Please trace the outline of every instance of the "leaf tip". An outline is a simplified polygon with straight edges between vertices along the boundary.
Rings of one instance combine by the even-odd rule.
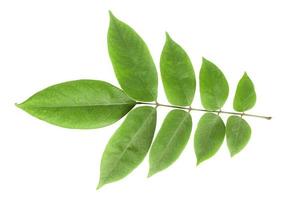
[[[150,172],[147,174],[147,178],[153,177],[151,176],[154,175]]]
[[[18,108],[23,109],[23,103],[18,104],[20,103],[18,103],[13,104]]]
[[[213,63],[207,59],[208,58],[202,57],[202,67],[207,67],[205,66],[209,65]]]
[[[151,168],[150,168],[148,173],[147,178],[149,178],[153,176],[156,172],[156,171]]]
[[[111,10],[107,11],[109,12],[109,16],[111,17],[115,17],[114,16]]]
[[[211,63],[207,58],[203,57],[202,58],[202,62],[201,69],[204,68],[202,69],[206,68],[205,69],[210,66],[212,65],[212,61]]]
[[[235,150],[230,150],[230,157],[232,158],[237,154],[240,152]]]
[[[104,183],[100,180],[96,188],[96,190],[98,190],[102,188],[105,184],[106,183]]]
[[[208,60],[204,57],[202,57],[202,62],[207,62]]]
[[[244,72],[243,77],[247,77],[248,78],[249,77],[247,73],[248,72]]]
[[[172,40],[169,33],[167,32],[165,32],[166,40]]]
[[[200,165],[204,160],[205,159],[197,159],[196,166],[196,167]]]
[[[230,153],[230,157],[233,158],[236,154],[237,153],[231,152]]]
[[[117,20],[117,19],[114,14],[113,14],[111,10],[109,10],[109,14],[110,20],[111,22],[115,20]]]

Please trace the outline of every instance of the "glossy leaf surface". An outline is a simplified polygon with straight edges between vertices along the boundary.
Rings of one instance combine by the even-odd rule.
[[[203,107],[209,110],[217,110],[221,108],[224,104],[227,99],[229,91],[229,88],[228,83],[224,75],[220,69],[214,64],[208,60],[204,58],[203,59],[203,60],[200,72],[200,90],[201,100]]]
[[[217,115],[212,113],[205,113],[201,118],[199,122],[195,133],[194,142],[194,148],[197,159],[197,165],[213,156],[218,151],[222,144],[224,140],[225,134],[225,125],[223,121],[220,116]]]
[[[158,80],[157,75],[156,68],[147,46],[143,40],[131,27],[119,20],[110,12],[110,23],[108,33],[108,47],[109,53],[113,66],[116,76],[123,90],[131,97],[137,100],[142,101],[152,101],[156,100],[157,96],[157,92]]]
[[[100,175],[100,179],[98,187],[99,188],[104,185],[121,179],[126,176],[138,166],[142,162],[148,151],[152,141],[155,129],[156,123],[156,108],[145,106],[136,108],[129,112],[129,113],[125,120],[119,128],[111,138],[106,147],[102,157]]]
[[[150,151],[149,159],[150,167],[149,171],[148,176],[151,176],[156,173],[170,166],[180,155],[187,143],[191,132],[192,126],[192,119],[190,113],[182,110],[173,110],[168,113],[154,141]]]
[[[247,122],[242,118],[238,116],[230,116],[227,121],[226,128],[226,135],[227,145],[229,149],[231,156],[233,156],[240,152],[246,145],[248,142],[251,136],[251,128]]]
[[[256,94],[255,89],[253,83],[249,77],[245,72],[243,76],[240,80],[237,87],[234,99],[234,102],[233,106],[236,111],[243,112],[250,109],[255,105],[256,101]]]
[[[76,81],[71,81],[51,86],[37,93],[24,102],[17,105],[17,106],[33,116],[55,125],[68,128],[87,129],[104,127],[117,121],[130,111],[136,103],[121,90],[110,84],[102,81],[90,80],[78,80]]]
[[[166,41],[161,55],[160,62],[160,67],[163,84],[168,101],[172,104],[182,106],[186,106],[191,105],[194,97],[196,83],[194,70],[191,62],[187,54],[183,48],[171,39],[171,37],[166,33]]]

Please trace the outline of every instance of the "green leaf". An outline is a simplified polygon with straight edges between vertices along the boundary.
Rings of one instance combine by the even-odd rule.
[[[194,149],[196,154],[197,160],[197,165],[215,155],[217,151],[218,151],[222,144],[225,136],[225,126],[223,121],[220,116],[217,115],[212,113],[205,113],[201,118],[198,124],[195,135],[194,140]]]
[[[255,105],[256,101],[256,95],[254,86],[251,80],[245,72],[243,76],[240,80],[237,87],[234,99],[234,103],[233,106],[236,111],[243,112],[250,109]]]
[[[182,47],[172,40],[168,33],[166,33],[166,41],[161,55],[160,62],[160,67],[163,84],[166,94],[168,101],[172,104],[180,106],[188,106],[192,103],[194,96],[196,83],[194,70],[191,62],[187,54]]]
[[[182,110],[172,110],[167,115],[151,148],[149,157],[150,167],[148,176],[151,176],[156,173],[170,166],[180,155],[187,143],[191,132],[192,126],[192,119],[190,113]]]
[[[123,91],[108,83],[102,81],[90,80],[77,80],[51,86],[37,93],[24,102],[17,105],[17,106],[33,116],[55,125],[67,128],[88,129],[104,127],[117,121],[130,111],[136,103],[126,95]]]
[[[216,65],[204,58],[203,59],[203,60],[200,72],[200,88],[201,100],[203,107],[209,110],[216,110],[221,108],[224,104],[227,99],[229,91],[229,87],[226,79],[223,73],[222,72]]]
[[[99,182],[98,189],[104,185],[121,179],[126,176],[138,166],[142,162],[148,151],[152,141],[156,125],[156,109],[148,106],[139,107],[129,112],[129,113],[125,120],[118,130],[117,130],[108,143],[102,157],[100,174],[100,178]]]
[[[119,20],[110,12],[110,24],[108,32],[108,47],[109,53],[113,66],[116,76],[123,90],[131,97],[137,100],[144,101],[152,101],[156,100],[157,96],[157,91],[158,81],[156,68],[147,46],[143,40],[131,27]]]
[[[229,149],[231,156],[233,156],[240,152],[246,145],[248,142],[251,136],[251,128],[247,122],[242,118],[238,116],[230,116],[227,121],[226,128],[226,135],[227,145]]]

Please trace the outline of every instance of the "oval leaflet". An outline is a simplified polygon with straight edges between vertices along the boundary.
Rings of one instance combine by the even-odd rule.
[[[222,144],[225,136],[225,126],[223,121],[220,116],[217,115],[212,113],[205,113],[201,118],[199,122],[195,133],[194,140],[194,148],[197,159],[197,165],[213,156],[218,151]]]
[[[168,33],[166,33],[166,40],[161,56],[160,60],[160,64],[161,76],[164,88],[168,101],[172,104],[182,106],[189,106],[192,102],[194,97],[196,84],[195,75],[193,67],[189,57],[182,47],[172,40]]]
[[[129,26],[123,22],[118,19],[110,12],[110,22],[107,39],[108,39],[108,47],[109,55],[111,59],[116,76],[120,84],[122,89],[131,97],[136,100],[143,101],[153,101],[157,99],[157,94],[158,80],[156,68],[147,46],[141,37]]]
[[[74,81],[70,81],[51,86],[35,94],[23,103],[17,105],[17,106],[33,116],[55,125],[67,128],[86,129],[98,128],[107,126],[117,121],[130,111],[135,105],[135,101],[128,97],[123,91],[112,85],[103,81],[91,80],[78,80]]]
[[[251,80],[247,74],[248,73],[244,73],[243,77],[240,80],[237,87],[235,95],[234,100],[233,106],[236,111],[243,112],[250,109],[255,105],[256,99],[256,94],[253,82]]]
[[[226,128],[226,135],[227,145],[230,152],[231,156],[233,156],[240,152],[247,144],[251,136],[251,128],[247,122],[242,118],[238,116],[230,116],[227,121]]]
[[[221,108],[224,104],[227,99],[229,92],[229,88],[228,83],[222,71],[214,64],[208,60],[204,58],[203,59],[202,64],[200,72],[200,90],[201,100],[203,107],[209,110],[217,110]]]
[[[156,173],[170,166],[174,162],[175,162],[180,155],[187,143],[190,136],[191,131],[192,127],[192,119],[190,113],[182,110],[173,110],[168,113],[151,147],[149,157],[149,161],[150,167],[149,171],[148,176],[151,176]]]
[[[109,141],[104,151],[101,162],[100,178],[98,186],[98,189],[104,185],[118,180],[126,176],[138,166],[142,162],[148,151],[152,142],[153,137],[156,125],[156,109],[152,107],[146,106],[136,108],[129,112],[128,116]]]

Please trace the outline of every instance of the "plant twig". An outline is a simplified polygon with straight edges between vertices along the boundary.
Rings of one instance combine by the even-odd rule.
[[[226,114],[238,115],[252,117],[261,118],[269,120],[273,119],[272,118],[271,116],[265,116],[253,114],[249,114],[241,112],[224,111],[222,110],[210,110],[198,108],[186,107],[182,106],[178,106],[165,104],[161,104],[157,102],[153,103],[154,102],[136,102],[136,104],[150,105],[158,107],[159,106],[173,108],[182,109],[186,110],[193,111],[207,112],[221,114],[219,113]]]

